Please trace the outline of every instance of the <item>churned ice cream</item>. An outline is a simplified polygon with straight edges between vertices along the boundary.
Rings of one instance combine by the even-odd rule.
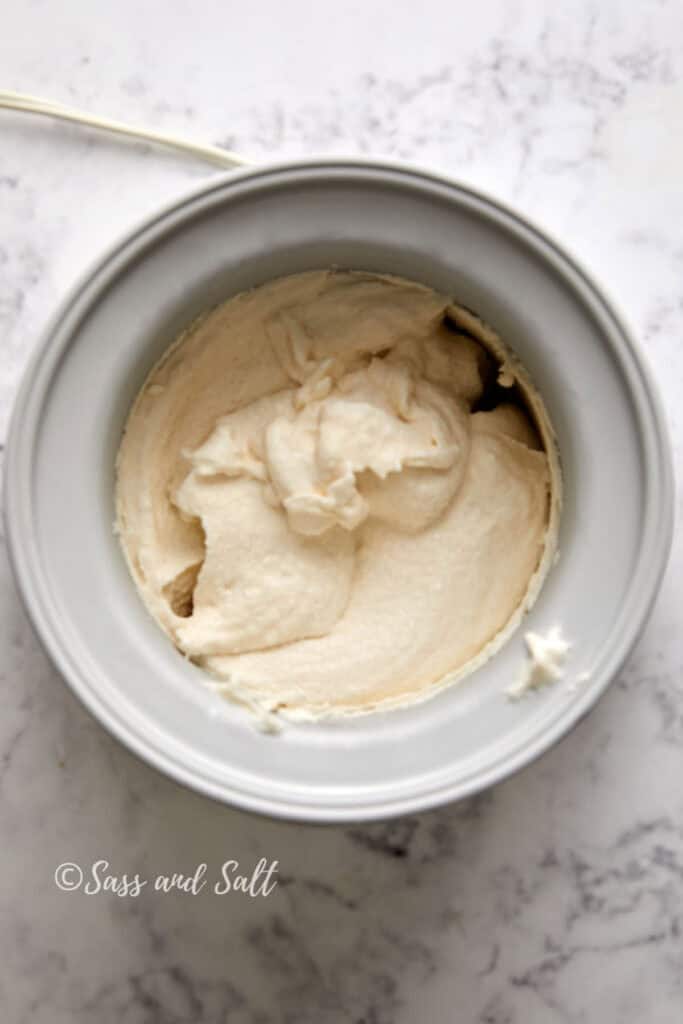
[[[557,462],[544,408],[517,361],[474,314],[422,285],[394,277],[328,269],[281,278],[234,297],[193,324],[152,370],[129,416],[117,463],[117,528],[132,576],[148,609],[179,650],[224,684],[225,693],[253,708],[303,718],[397,706],[421,699],[478,665],[502,643],[536,595],[553,552],[559,497]]]

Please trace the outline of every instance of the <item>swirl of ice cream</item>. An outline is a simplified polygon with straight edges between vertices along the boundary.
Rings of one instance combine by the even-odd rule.
[[[302,716],[361,710],[418,699],[445,676],[461,670],[501,633],[524,603],[546,545],[550,512],[550,463],[527,413],[513,400],[477,409],[496,363],[458,317],[448,300],[421,286],[394,278],[350,272],[313,272],[279,280],[232,299],[192,328],[152,372],[129,418],[118,461],[118,528],[131,571],[149,608],[180,649],[222,680],[236,698]]]

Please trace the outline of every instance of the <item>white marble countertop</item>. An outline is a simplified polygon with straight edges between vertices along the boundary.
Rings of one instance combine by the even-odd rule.
[[[87,716],[46,661],[19,604],[3,549],[0,553],[0,787],[0,1005],[3,1024],[202,1022],[322,1024],[471,1024],[680,1024],[683,1014],[683,550],[680,530],[660,597],[633,657],[595,711],[559,746],[521,774],[474,800],[389,824],[340,829],[288,826],[232,811],[183,790],[128,754]],[[683,187],[683,8],[678,0],[578,0],[561,6],[526,0],[336,3],[260,0],[244,5],[165,0],[103,4],[29,0],[5,6],[0,43],[0,87],[39,93],[99,112],[234,147],[256,157],[323,152],[392,154],[428,163],[492,190],[557,233],[605,283],[642,340],[666,401],[679,470],[683,465]],[[0,113],[0,442],[5,436],[13,393],[41,327],[75,277],[117,236],[142,216],[212,172],[198,163],[46,121]],[[266,898],[145,891],[137,898],[59,891],[53,879],[58,863],[109,860],[114,875],[190,871],[203,861],[214,875],[229,858],[250,869],[260,857],[279,860],[279,886]]]

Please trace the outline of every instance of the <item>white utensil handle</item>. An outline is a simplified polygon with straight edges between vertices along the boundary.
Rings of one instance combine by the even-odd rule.
[[[128,125],[121,122],[96,116],[44,99],[11,91],[0,91],[0,108],[43,115],[83,124],[88,126],[182,151],[222,167],[233,167],[252,163],[247,158],[221,147],[196,143],[182,138]]]

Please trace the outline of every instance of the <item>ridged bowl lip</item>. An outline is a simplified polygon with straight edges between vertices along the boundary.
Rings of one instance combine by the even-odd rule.
[[[674,491],[673,457],[662,405],[653,378],[634,337],[614,302],[588,270],[549,233],[519,211],[484,190],[432,170],[401,161],[338,156],[275,161],[222,175],[187,192],[146,218],[107,249],[80,278],[57,309],[29,361],[14,403],[5,457],[5,518],[9,557],[23,604],[45,651],[82,704],[116,738],[145,761],[189,788],[230,805],[278,818],[315,823],[337,823],[376,820],[422,811],[477,793],[523,768],[565,736],[592,708],[619,671],[649,616],[666,565],[673,535]],[[270,178],[293,181],[299,173],[307,181],[315,170],[323,175],[368,172],[381,179],[382,174],[422,190],[431,185],[450,192],[454,201],[466,196],[487,207],[488,214],[526,234],[526,241],[610,327],[611,341],[637,415],[647,480],[641,541],[628,595],[612,633],[608,651],[581,692],[535,740],[470,778],[446,781],[420,792],[396,793],[395,797],[322,804],[284,799],[277,794],[246,792],[238,786],[219,782],[184,763],[180,749],[170,750],[160,737],[141,730],[102,698],[94,679],[62,641],[59,612],[51,600],[31,521],[34,452],[41,409],[56,369],[82,319],[112,281],[147,246],[168,231],[204,199]]]

